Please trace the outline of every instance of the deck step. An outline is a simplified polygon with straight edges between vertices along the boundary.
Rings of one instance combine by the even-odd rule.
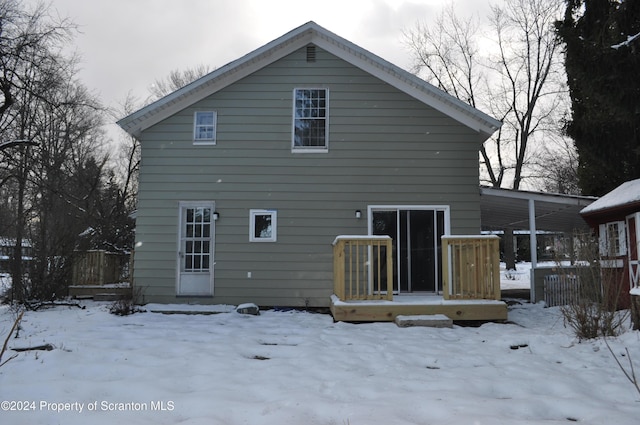
[[[94,302],[95,301],[117,301],[121,300],[125,298],[124,294],[112,293],[96,293],[93,297]]]
[[[431,315],[397,315],[394,322],[400,327],[407,327],[420,326],[424,327],[449,328],[453,328],[453,320],[443,314],[435,314]]]

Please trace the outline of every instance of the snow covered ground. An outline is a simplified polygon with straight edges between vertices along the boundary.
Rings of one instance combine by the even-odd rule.
[[[146,312],[124,317],[108,314],[108,303],[87,302],[85,309],[61,307],[25,314],[19,337],[10,339],[9,347],[25,347],[50,343],[54,350],[23,352],[0,369],[0,424],[268,424],[343,425],[384,424],[511,425],[524,424],[637,424],[640,416],[640,396],[622,373],[601,339],[579,343],[564,326],[558,309],[528,304],[511,307],[508,324],[487,323],[479,327],[429,328],[400,328],[391,323],[351,324],[334,322],[329,315],[290,311],[266,311],[256,317],[233,312],[210,315],[165,314]],[[640,332],[629,331],[609,342],[622,364],[628,365],[625,347],[640,371]],[[0,335],[7,335],[14,315],[4,305],[0,309]]]
[[[520,262],[516,264],[516,270],[506,270],[506,265],[502,261],[500,264],[500,271],[501,289],[530,289],[530,283],[531,263],[527,262]],[[554,267],[558,265],[558,262],[548,261],[546,262],[541,262],[537,263],[537,267]],[[567,262],[566,265],[568,266],[571,264]]]
[[[530,279],[531,263],[520,263],[516,264],[516,270],[506,270],[505,263],[500,262],[500,279],[501,289],[530,289]]]

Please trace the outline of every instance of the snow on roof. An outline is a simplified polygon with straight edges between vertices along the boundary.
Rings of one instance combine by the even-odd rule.
[[[594,212],[608,209],[638,202],[640,202],[640,179],[627,181],[580,211],[581,214],[589,214]]]

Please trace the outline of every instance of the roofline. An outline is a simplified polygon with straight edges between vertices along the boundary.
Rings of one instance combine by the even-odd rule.
[[[627,194],[627,192],[633,193],[637,192],[637,187],[640,183],[640,179],[635,179],[626,181],[619,185],[614,189],[602,196],[599,201],[582,210],[580,214],[585,215],[609,214],[610,212],[627,209],[632,209],[640,205],[640,199],[633,197],[622,198],[622,201],[617,201],[613,204],[610,203],[612,198],[617,199],[623,194]]]
[[[484,186],[480,186],[481,195],[489,195],[507,198],[529,200],[562,204],[568,205],[585,206],[589,205],[599,198],[597,197],[591,196],[550,193],[499,188]]]
[[[371,74],[422,102],[442,112],[455,120],[479,133],[484,141],[503,124],[499,121],[439,89],[427,82],[370,52],[310,21],[234,61],[227,64],[172,93],[119,120],[117,124],[131,135],[137,137],[147,128],[198,101],[272,63],[308,44],[313,43],[342,59]]]
[[[635,210],[640,209],[640,200],[630,202],[607,207],[594,209],[585,211],[586,207],[580,213],[581,216],[586,219],[601,216],[616,215],[622,213],[626,213],[630,210],[634,211]]]

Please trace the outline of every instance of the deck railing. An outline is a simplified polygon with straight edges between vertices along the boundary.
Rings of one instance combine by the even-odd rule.
[[[448,299],[480,299],[501,300],[499,266],[499,237],[494,235],[480,236],[442,236],[443,268],[443,298]]]
[[[334,293],[342,300],[377,300],[382,299],[393,300],[393,274],[392,239],[388,236],[337,236],[333,243],[334,273]]]

